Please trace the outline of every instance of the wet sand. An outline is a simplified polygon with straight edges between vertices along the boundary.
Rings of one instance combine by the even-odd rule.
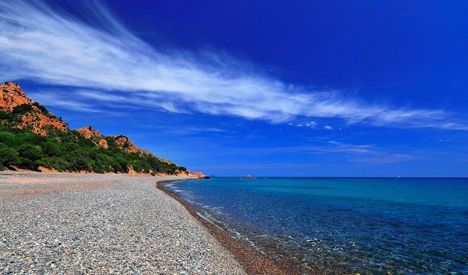
[[[226,230],[202,217],[193,206],[175,193],[170,191],[165,185],[174,182],[174,180],[166,180],[157,182],[157,187],[173,198],[185,207],[189,213],[205,226],[208,231],[228,250],[233,254],[235,258],[244,268],[249,274],[300,274],[305,272],[299,269],[294,263],[287,259],[283,259],[282,261],[275,261],[254,247],[243,241],[232,237]]]

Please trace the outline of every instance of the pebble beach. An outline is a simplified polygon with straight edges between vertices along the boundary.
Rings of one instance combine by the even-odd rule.
[[[245,274],[243,268],[225,248],[180,204],[172,198],[156,188],[156,181],[177,180],[181,177],[156,177],[144,176],[81,174],[46,174],[30,172],[0,172],[0,273],[28,274],[95,273],[127,273],[152,274],[156,273],[201,274]]]

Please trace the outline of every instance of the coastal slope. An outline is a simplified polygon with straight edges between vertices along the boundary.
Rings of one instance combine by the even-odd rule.
[[[47,108],[29,98],[17,83],[5,82],[0,85],[0,170],[9,170],[24,169],[38,171],[76,172],[87,173],[116,173],[162,175],[178,175],[189,176],[197,178],[206,176],[198,172],[190,172],[184,167],[157,156],[150,152],[139,147],[127,137],[123,135],[113,136],[105,136],[90,126],[83,127],[76,130],[70,129],[67,123],[59,117],[50,112]]]
[[[5,171],[0,173],[0,206],[2,213],[0,220],[1,235],[0,244],[0,273],[55,273],[60,271],[94,273],[112,273],[116,272],[131,273],[187,273],[244,274],[242,267],[236,262],[231,254],[224,248],[178,203],[155,187],[155,181],[184,179],[180,177],[109,175],[90,174],[86,175],[55,173],[47,174],[31,172],[22,173]]]

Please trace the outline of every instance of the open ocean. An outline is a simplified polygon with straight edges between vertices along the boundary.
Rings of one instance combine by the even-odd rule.
[[[468,274],[468,179],[442,178],[257,178],[253,179],[235,178],[213,178],[208,180],[192,180],[170,184],[169,189],[188,201],[206,218],[224,227],[236,237],[249,242],[273,257],[280,258],[284,255],[305,269],[333,270],[337,268],[351,272],[377,273],[389,271],[393,273],[451,273]]]

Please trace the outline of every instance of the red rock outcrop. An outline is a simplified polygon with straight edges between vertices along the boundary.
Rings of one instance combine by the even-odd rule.
[[[189,171],[188,176],[201,179],[205,179],[209,178],[209,177],[201,172],[190,172]]]
[[[103,138],[99,140],[98,145],[100,147],[104,149],[108,149],[108,147],[109,147],[106,139],[104,138]]]
[[[0,110],[7,112],[11,112],[14,108],[14,107],[25,104],[31,105],[34,102],[28,97],[26,95],[18,84],[10,82],[7,82],[0,84]]]
[[[136,146],[128,137],[122,135],[115,138],[116,144],[127,152],[130,153],[151,154],[146,150],[142,149]]]
[[[45,136],[49,133],[47,127],[51,127],[57,129],[61,131],[68,131],[68,125],[59,119],[53,117],[47,116],[41,113],[37,113],[33,112],[34,113],[30,113],[24,114],[21,118],[21,124],[18,125],[17,128],[22,129],[26,128],[30,128],[33,133]]]
[[[104,149],[108,149],[109,145],[106,139],[99,131],[95,129],[90,126],[80,128],[76,130],[87,139],[92,140],[100,147]]]
[[[103,137],[101,133],[97,130],[91,127],[91,126],[88,126],[84,127],[77,129],[78,132],[83,135],[86,139],[101,138]]]
[[[47,135],[49,128],[54,128],[64,132],[69,129],[67,124],[47,111],[45,108],[36,103],[27,96],[18,84],[10,82],[6,82],[0,85],[0,110],[6,112],[12,112],[16,109],[14,108],[23,105],[28,106],[29,110],[20,115],[20,123],[14,126],[15,128],[22,129],[28,128],[34,133],[40,135]]]
[[[64,132],[69,131],[69,127],[62,119],[57,117],[51,113],[44,107],[30,99],[17,83],[10,82],[0,83],[0,112],[11,113],[5,117],[9,119],[0,119],[0,124],[13,128],[22,129],[27,129],[38,135],[47,136],[51,130],[58,130]],[[105,149],[109,149],[109,143],[112,147],[116,145],[128,153],[135,153],[143,155],[150,155],[168,164],[173,164],[172,162],[155,156],[148,151],[140,148],[133,143],[128,137],[121,135],[116,137],[112,136],[103,136],[99,131],[89,126],[83,127],[77,130],[83,137],[92,141],[98,146]],[[182,176],[187,176],[195,178],[207,178],[203,173],[186,171],[184,167],[184,171],[176,171],[177,175]],[[145,174],[135,172],[131,166],[128,174],[138,173],[136,174]],[[54,172],[43,167],[41,169],[45,172]],[[154,171],[149,170],[146,174],[153,175]]]
[[[90,126],[80,128],[76,130],[87,139],[92,140],[100,147],[106,149],[109,147],[107,138],[98,131]],[[116,137],[108,137],[110,138],[114,138],[117,146],[121,148],[125,151],[129,153],[150,154],[147,150],[142,149],[137,146],[126,136],[121,135]],[[172,162],[166,161],[170,164]]]

